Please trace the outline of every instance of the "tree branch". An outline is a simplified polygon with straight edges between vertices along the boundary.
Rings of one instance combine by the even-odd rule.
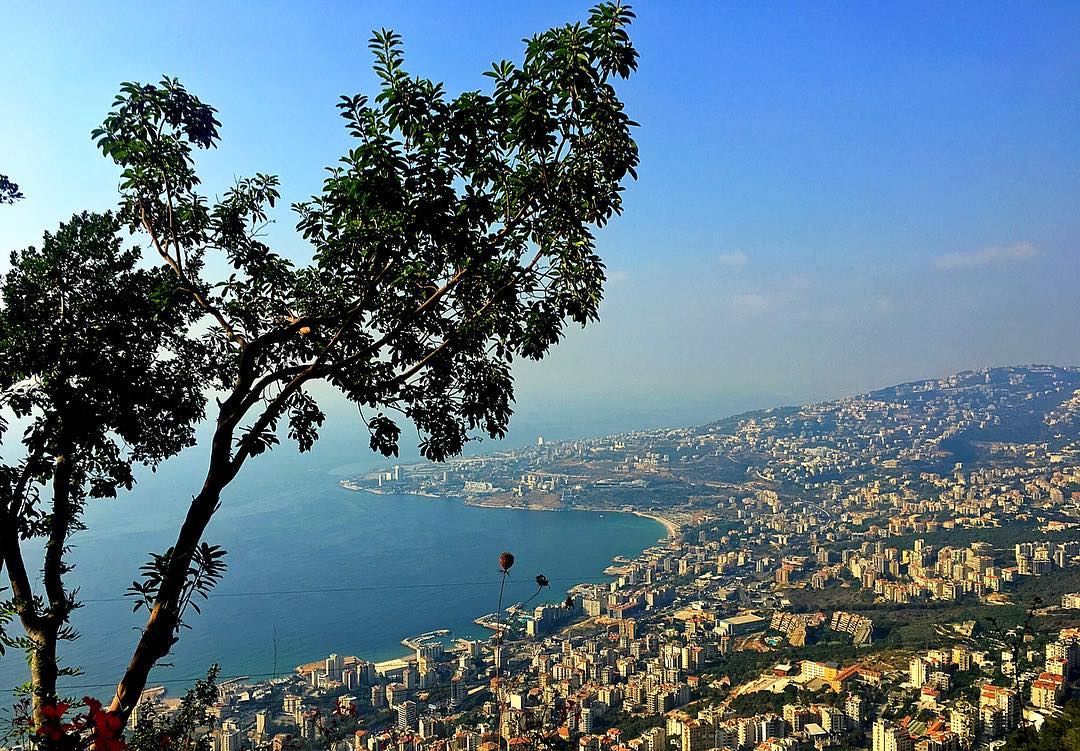
[[[56,458],[53,479],[53,511],[50,523],[50,532],[46,547],[43,570],[46,593],[50,603],[50,617],[62,621],[68,609],[67,597],[63,582],[64,567],[63,558],[66,542],[75,510],[71,500],[71,483],[74,462],[70,452],[66,451]]]
[[[32,586],[26,569],[21,550],[17,523],[14,516],[5,519],[0,532],[0,549],[6,562],[16,612],[27,631],[36,630],[43,626],[42,619],[35,606]]]
[[[509,281],[500,288],[466,320],[459,322],[458,326],[436,347],[410,368],[396,376],[385,384],[385,388],[391,388],[405,382],[419,372],[442,353],[453,346],[460,338],[461,333],[465,327],[480,317],[507,292],[513,288],[516,282],[535,267],[543,255],[542,251],[538,251],[528,265],[524,267]]]
[[[230,340],[242,348],[247,344],[246,338],[237,332],[233,326],[218,309],[209,302],[192,281],[185,275],[178,259],[174,259],[162,245],[146,214],[145,210],[140,201],[139,208],[141,223],[150,236],[151,242],[160,256],[170,267],[185,286],[201,310],[214,318],[227,334]]]

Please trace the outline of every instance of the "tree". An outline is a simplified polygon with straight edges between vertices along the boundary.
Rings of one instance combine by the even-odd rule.
[[[198,359],[185,332],[192,320],[173,276],[159,269],[137,268],[139,250],[122,248],[119,222],[112,214],[81,214],[74,217],[54,234],[45,234],[41,249],[31,247],[11,255],[11,268],[0,288],[0,404],[28,424],[21,438],[21,453],[5,445],[5,463],[0,465],[0,567],[6,565],[12,593],[0,613],[19,620],[26,636],[13,638],[0,631],[0,649],[11,645],[26,650],[32,679],[35,718],[40,722],[42,705],[56,701],[56,679],[73,671],[58,664],[57,642],[75,637],[67,621],[78,602],[63,581],[71,566],[65,561],[70,533],[82,528],[82,514],[87,500],[112,497],[133,485],[132,464],[154,465],[192,443],[194,426],[203,416],[205,399],[190,371]],[[23,542],[43,541],[43,593],[36,591],[23,557]]]
[[[209,671],[206,678],[200,680],[185,693],[176,711],[163,714],[159,712],[156,704],[148,702],[144,713],[141,708],[137,723],[127,739],[126,747],[130,751],[161,751],[166,748],[175,751],[212,751],[212,736],[204,730],[213,729],[216,722],[212,711],[214,705],[219,699],[217,681],[219,670],[216,664]]]
[[[248,460],[278,445],[281,430],[304,452],[313,446],[325,416],[308,388],[319,380],[333,385],[359,409],[374,451],[397,455],[403,418],[416,426],[421,454],[436,462],[456,454],[479,433],[502,438],[513,410],[513,358],[541,359],[560,339],[567,321],[583,325],[597,318],[605,267],[596,252],[593,231],[621,212],[623,181],[636,175],[638,152],[613,82],[634,72],[638,57],[626,31],[634,16],[628,7],[606,2],[592,9],[588,22],[562,26],[530,38],[521,63],[499,62],[488,73],[493,89],[448,97],[441,84],[405,73],[400,36],[384,29],[370,40],[381,91],[374,97],[343,96],[338,107],[355,144],[328,173],[320,194],[294,206],[299,234],[313,245],[313,262],[298,266],[269,248],[261,231],[279,197],[277,178],[261,174],[240,180],[213,205],[202,196],[193,153],[219,143],[217,112],[170,78],[155,85],[125,84],[95,138],[103,153],[121,167],[121,217],[132,231],[144,233],[199,313],[207,376],[199,386],[219,391],[206,472],[170,551],[155,558],[130,592],[150,615],[110,709],[125,715],[133,708],[154,665],[168,653],[180,629],[194,559],[224,490]],[[208,258],[223,257],[234,270],[224,279],[209,279]]]
[[[0,205],[5,204],[10,204],[24,197],[19,187],[15,182],[11,181],[7,175],[0,174]]]
[[[1074,751],[1080,747],[1080,702],[1072,701],[1066,703],[1061,714],[1048,716],[1038,731],[1030,724],[1025,724],[1011,734],[1003,747],[1003,751]]]

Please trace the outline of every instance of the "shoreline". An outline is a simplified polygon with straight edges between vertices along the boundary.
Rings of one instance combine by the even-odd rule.
[[[462,500],[465,505],[480,508],[516,510],[547,512],[563,512],[567,511],[576,512],[609,513],[630,514],[655,521],[664,527],[667,534],[660,540],[667,541],[676,539],[681,529],[678,523],[666,517],[653,512],[632,509],[618,508],[597,508],[575,507],[545,508],[541,507],[508,505],[499,503],[485,503],[467,497],[453,496]]]
[[[668,518],[652,512],[621,508],[551,507],[543,507],[524,505],[510,505],[498,502],[487,503],[478,498],[453,494],[439,495],[402,491],[386,491],[362,487],[351,487],[338,483],[346,490],[379,496],[396,495],[404,495],[435,500],[447,500],[460,501],[463,505],[475,508],[515,510],[542,512],[581,512],[630,514],[655,521],[664,527],[667,534],[662,540],[675,539],[681,529],[680,525]]]
[[[666,540],[671,540],[677,538],[681,528],[678,524],[667,518],[659,515],[648,512],[636,510],[629,512],[637,516],[654,520],[664,526],[667,531],[667,535]]]
[[[463,505],[478,508],[554,512],[565,511],[629,514],[654,521],[662,526],[667,534],[663,537],[659,538],[658,542],[670,542],[676,539],[681,528],[679,524],[668,518],[652,512],[629,509],[605,508],[549,508],[507,505],[499,503],[484,503],[468,496],[451,495],[439,496],[429,496],[416,493],[392,493],[360,487],[350,487],[338,484],[344,489],[354,492],[364,492],[374,495],[404,495],[434,499],[441,499],[457,501]],[[381,674],[403,668],[412,661],[413,652],[401,656],[373,662],[375,670]],[[299,664],[293,671],[303,676],[319,665],[321,661]],[[600,575],[611,578],[608,574],[600,571]],[[354,655],[346,659],[361,659]]]

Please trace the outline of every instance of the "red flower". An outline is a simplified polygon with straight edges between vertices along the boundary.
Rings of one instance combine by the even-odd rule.
[[[65,703],[58,703],[54,704],[47,704],[41,707],[41,714],[49,721],[58,722],[69,709],[69,705]]]
[[[84,701],[89,711],[90,723],[93,728],[93,744],[95,751],[123,751],[125,747],[121,734],[124,723],[120,716],[103,709],[100,702],[90,697],[85,697]]]
[[[73,724],[62,724],[62,720],[69,707],[66,703],[43,704],[40,711],[43,719],[42,724],[35,729],[35,734],[47,737],[51,741],[55,743],[63,739],[68,732],[73,729]]]

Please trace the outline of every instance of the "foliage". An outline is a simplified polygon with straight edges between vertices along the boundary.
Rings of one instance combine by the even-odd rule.
[[[1075,751],[1080,748],[1080,702],[1068,702],[1060,715],[1047,717],[1037,733],[1031,725],[1023,727],[1009,737],[1001,751]]]
[[[1042,604],[1041,598],[1036,597],[1029,604],[1023,619],[1020,623],[1010,627],[1008,623],[992,617],[987,619],[992,632],[1009,651],[1014,667],[1014,688],[1018,693],[1022,692],[1020,672],[1022,650],[1026,641],[1034,640],[1038,632],[1034,625],[1037,611]]]
[[[565,325],[597,320],[605,268],[596,252],[594,231],[622,211],[623,182],[635,177],[639,154],[614,83],[635,71],[638,56],[626,31],[634,16],[629,8],[606,2],[593,9],[587,22],[555,28],[528,39],[522,63],[498,62],[487,72],[491,89],[449,96],[441,84],[406,73],[401,37],[383,29],[370,40],[380,89],[376,96],[345,95],[337,105],[354,144],[328,172],[320,193],[295,205],[298,232],[313,248],[313,262],[300,266],[271,249],[262,231],[280,197],[278,178],[263,173],[239,180],[214,203],[203,196],[194,154],[219,143],[218,113],[172,78],[150,85],[126,82],[94,139],[104,155],[121,167],[121,220],[133,231],[145,234],[198,315],[198,387],[221,391],[206,476],[169,553],[152,561],[130,591],[151,613],[112,708],[129,712],[154,664],[169,652],[191,594],[203,532],[220,503],[220,495],[248,459],[273,449],[285,432],[301,451],[311,450],[325,417],[309,386],[326,381],[357,406],[368,431],[370,448],[390,457],[398,453],[403,419],[415,425],[421,454],[434,461],[453,456],[477,436],[503,437],[515,402],[511,366],[515,358],[540,359],[562,338]],[[224,263],[232,270],[221,279],[209,272]]]
[[[183,611],[190,605],[197,613],[201,612],[200,606],[191,599],[197,594],[203,600],[208,599],[210,592],[223,576],[227,566],[223,559],[226,553],[221,547],[201,543],[196,549],[188,568],[184,590],[181,596],[180,618],[177,622],[177,627],[189,627],[182,619]],[[137,612],[140,608],[151,609],[153,602],[153,597],[168,569],[170,560],[174,553],[174,548],[170,548],[163,554],[151,554],[151,561],[140,568],[143,575],[143,582],[133,581],[125,595],[134,598],[133,612]]]
[[[190,320],[177,303],[180,294],[173,279],[162,271],[137,268],[139,249],[122,249],[117,220],[110,214],[82,214],[61,225],[55,234],[46,234],[42,247],[13,252],[2,288],[3,309],[0,313],[0,388],[4,404],[17,418],[31,420],[21,440],[27,459],[22,469],[28,478],[4,468],[5,491],[11,483],[49,480],[62,458],[73,455],[71,504],[79,504],[86,497],[112,497],[133,484],[132,463],[154,464],[193,443],[193,424],[203,416],[204,397],[191,379],[190,345],[183,335]],[[21,520],[25,532],[40,532],[44,521],[33,496],[26,498]]]
[[[798,698],[798,688],[789,685],[781,693],[775,693],[771,691],[760,691],[742,694],[732,699],[728,706],[737,716],[751,716],[768,712],[781,713],[785,704],[795,703]]]
[[[609,728],[614,727],[621,731],[622,737],[626,739],[636,738],[651,728],[664,726],[665,720],[663,714],[634,715],[620,711],[609,711],[600,717],[594,726],[594,732],[600,733]]]
[[[13,203],[18,200],[24,198],[19,186],[6,175],[0,174],[0,205]]]
[[[70,533],[82,529],[85,504],[92,499],[111,498],[134,484],[133,464],[154,465],[193,443],[194,424],[203,417],[205,399],[192,373],[195,367],[194,349],[184,333],[192,321],[173,276],[159,269],[139,268],[140,250],[123,247],[118,220],[113,215],[82,213],[45,236],[42,245],[11,253],[9,270],[0,286],[0,404],[26,425],[18,448],[5,443],[5,463],[0,464],[0,562],[7,564],[12,598],[3,605],[0,627],[18,617],[25,635],[17,638],[0,629],[0,643],[25,650],[29,658],[37,708],[55,698],[55,678],[75,672],[59,666],[55,642],[76,637],[67,621],[78,600],[63,582],[71,567],[65,560]],[[44,542],[43,592],[36,592],[23,559],[23,549],[31,539]]]
[[[128,734],[127,743],[128,751],[211,751],[211,737],[206,731],[212,729],[216,721],[211,709],[218,698],[216,680],[220,670],[216,664],[208,672],[206,678],[200,680],[186,692],[175,712],[160,713],[155,704],[149,704],[141,710],[135,728]]]
[[[422,454],[437,461],[459,453],[473,430],[501,438],[509,420],[513,396],[510,364],[515,356],[539,359],[560,339],[567,319],[583,325],[597,317],[604,273],[591,230],[621,211],[621,180],[634,173],[638,158],[629,121],[610,81],[631,74],[637,58],[624,29],[632,17],[628,9],[605,4],[595,9],[588,25],[567,26],[533,37],[520,67],[504,60],[486,74],[494,81],[493,93],[467,92],[450,100],[440,84],[406,74],[400,36],[384,29],[370,41],[382,90],[374,99],[361,95],[343,97],[338,107],[355,144],[329,172],[321,194],[296,205],[299,233],[314,246],[314,264],[298,268],[263,242],[258,232],[279,196],[277,178],[265,175],[240,180],[213,206],[201,195],[192,150],[218,144],[216,112],[170,78],[156,85],[124,84],[114,109],[94,135],[102,152],[122,167],[122,217],[133,230],[144,230],[212,321],[206,341],[214,370],[213,387],[240,393],[243,404],[280,388],[274,408],[241,432],[236,460],[272,448],[279,419],[304,451],[315,441],[323,415],[302,384],[326,378],[359,407],[378,411],[367,420],[372,448],[388,456],[397,454],[401,429],[387,413],[395,410],[417,426]],[[218,282],[203,277],[208,253],[221,253],[235,271]]]
[[[169,551],[153,555],[129,590],[134,609],[149,611],[145,627],[107,715],[124,720],[137,702],[150,671],[173,648],[189,605],[195,610],[224,573],[223,551],[201,539],[227,487],[248,459],[275,448],[284,433],[303,453],[316,443],[325,416],[310,388],[320,380],[337,389],[359,409],[373,451],[396,456],[404,420],[415,426],[422,455],[439,461],[459,453],[470,439],[505,436],[514,403],[512,364],[515,358],[542,359],[568,326],[597,320],[605,268],[596,251],[594,231],[622,212],[623,182],[636,177],[638,150],[614,83],[635,71],[638,57],[626,31],[634,17],[629,8],[608,2],[592,9],[587,22],[557,27],[528,39],[521,63],[498,62],[486,73],[490,87],[450,97],[441,84],[406,73],[401,37],[383,29],[370,40],[380,90],[373,96],[345,95],[337,105],[353,144],[328,172],[319,194],[294,205],[298,235],[313,246],[312,262],[298,265],[271,249],[263,232],[280,197],[278,178],[264,173],[241,179],[212,202],[202,194],[195,154],[220,142],[218,112],[170,77],[151,85],[126,82],[93,139],[121,171],[118,215],[78,215],[36,249],[13,255],[0,314],[0,394],[6,407],[29,423],[19,463],[0,468],[0,553],[12,583],[12,599],[0,612],[20,619],[26,638],[5,640],[29,651],[37,724],[55,699],[59,640],[76,636],[67,623],[77,598],[65,588],[67,540],[82,524],[84,503],[132,487],[134,462],[152,466],[193,442],[193,425],[204,417],[204,392],[217,391],[206,473]],[[21,542],[45,538],[44,597],[34,592],[22,558]],[[138,249],[124,250],[116,232],[121,225],[147,238],[162,265],[140,269]]]
[[[311,744],[313,748],[324,749],[334,749],[347,740],[350,740],[361,724],[358,718],[355,705],[348,708],[336,707],[331,711],[324,713],[314,709],[317,713],[315,720],[316,737],[315,743]]]
[[[26,704],[20,704],[13,719],[12,737],[22,738],[26,744],[41,751],[123,751],[126,747],[122,737],[124,723],[121,717],[104,709],[99,701],[91,697],[84,697],[80,705],[58,700],[49,700],[35,705],[32,713],[28,713]],[[68,717],[68,712],[80,708],[85,710]]]

